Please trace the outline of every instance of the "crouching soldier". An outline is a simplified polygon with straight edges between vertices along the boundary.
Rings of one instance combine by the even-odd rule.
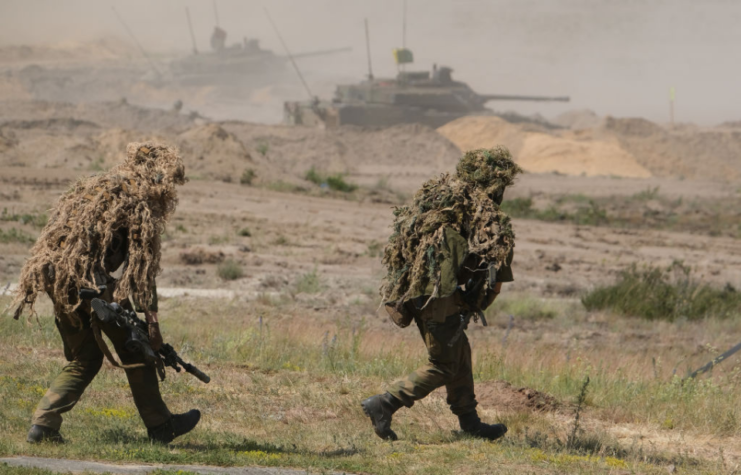
[[[145,313],[152,350],[157,351],[162,342],[157,315],[155,277],[160,270],[160,236],[177,203],[176,185],[185,184],[184,165],[176,150],[151,143],[128,145],[126,161],[108,173],[80,180],[71,191],[60,198],[22,270],[15,305],[16,320],[26,310],[33,314],[37,295],[45,292],[54,304],[55,322],[62,339],[67,364],[54,380],[36,408],[27,440],[32,444],[43,441],[64,442],[60,433],[62,415],[73,408],[101,368],[104,356],[113,364],[125,370],[136,407],[152,441],[167,443],[193,429],[201,418],[198,410],[172,415],[162,398],[155,366],[146,363],[142,355],[128,350],[126,344],[130,334],[122,327],[93,317],[90,302],[80,299],[80,289],[106,287],[102,299],[131,309],[130,295],[139,311]],[[117,362],[102,338],[103,333],[110,339],[122,363]],[[119,270],[121,278],[115,279],[110,275]]]
[[[362,402],[363,411],[371,419],[376,435],[387,440],[396,440],[397,436],[391,428],[392,415],[403,406],[409,407],[439,387],[445,386],[450,409],[458,418],[462,431],[473,436],[494,440],[503,436],[507,430],[505,424],[484,424],[477,415],[473,380],[471,347],[465,333],[470,320],[485,320],[482,311],[491,305],[501,290],[502,284],[513,280],[511,267],[515,237],[509,219],[500,209],[505,188],[513,183],[515,176],[521,171],[505,148],[470,151],[459,161],[455,176],[445,175],[425,183],[415,196],[413,205],[395,209],[394,231],[384,251],[383,261],[388,272],[381,289],[385,307],[394,322],[402,328],[415,321],[430,356],[428,363],[390,386],[386,393],[370,397]]]

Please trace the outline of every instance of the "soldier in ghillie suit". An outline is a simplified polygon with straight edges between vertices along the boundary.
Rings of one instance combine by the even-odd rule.
[[[446,174],[425,183],[415,196],[413,205],[395,208],[394,232],[384,250],[383,262],[387,269],[381,292],[386,310],[397,325],[403,328],[415,321],[429,353],[429,362],[403,379],[391,385],[387,392],[362,401],[363,412],[370,417],[377,436],[387,440],[396,440],[397,436],[391,428],[392,415],[403,406],[409,407],[439,387],[446,386],[447,400],[453,413],[458,416],[462,431],[477,437],[494,440],[503,436],[508,429],[502,424],[489,425],[481,422],[476,410],[470,345],[464,332],[471,319],[483,318],[482,311],[491,305],[500,291],[502,283],[514,280],[510,267],[513,255],[514,237],[509,217],[500,210],[504,190],[521,170],[512,160],[508,151],[502,147],[490,150],[477,150],[466,153],[459,163],[454,176]]]
[[[155,278],[160,270],[160,237],[177,203],[176,185],[185,184],[184,165],[176,150],[151,143],[130,143],[127,148],[127,157],[123,163],[105,174],[82,179],[59,200],[22,270],[15,305],[15,319],[26,311],[33,316],[37,295],[45,292],[53,302],[56,325],[63,341],[65,358],[70,362],[56,378],[36,408],[27,440],[32,443],[44,441],[64,442],[59,432],[63,414],[73,408],[100,369],[105,355],[113,365],[125,370],[136,406],[152,440],[166,443],[194,428],[201,417],[198,410],[176,415],[170,413],[160,394],[156,368],[144,363],[143,357],[126,349],[127,331],[113,324],[92,317],[90,302],[79,298],[80,289],[107,287],[102,299],[131,309],[130,295],[137,310],[146,316],[152,349],[156,351],[163,344],[158,322]],[[105,334],[113,344],[122,363],[116,361],[100,334]],[[118,270],[122,273],[117,280],[111,276]]]

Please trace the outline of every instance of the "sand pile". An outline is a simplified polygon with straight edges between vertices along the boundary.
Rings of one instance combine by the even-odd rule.
[[[651,172],[643,166],[615,140],[597,141],[586,141],[565,137],[560,137],[539,133],[531,133],[526,136],[518,155],[518,164],[527,171],[538,173],[549,173],[556,172],[569,175],[604,176],[617,176],[641,178],[651,177]]]
[[[247,167],[254,167],[254,161],[242,142],[237,139],[234,134],[228,132],[218,124],[206,124],[189,129],[177,137],[177,143],[183,156],[187,157],[186,162],[189,173],[215,173],[217,178],[227,180],[233,179],[237,180]]]
[[[462,150],[494,146],[500,144],[509,148],[520,166],[528,172],[541,173],[557,172],[570,175],[605,176],[647,177],[652,174],[644,167],[613,138],[599,141],[585,140],[578,134],[568,131],[552,131],[530,124],[510,124],[499,117],[479,117],[465,117],[452,122],[438,129],[439,133],[452,141]]]
[[[439,128],[438,132],[464,150],[501,144],[509,147],[517,161],[526,171],[539,173],[556,172],[570,175],[644,177],[652,176],[718,180],[733,180],[741,176],[741,130],[727,124],[712,128],[685,125],[666,128],[644,119],[634,118],[619,119],[607,117],[591,128],[580,128],[582,123],[588,123],[591,113],[577,112],[563,119],[563,125],[571,124],[576,130],[547,130],[531,125],[509,123],[497,117],[464,117]]]
[[[259,125],[240,122],[228,122],[222,124],[227,131],[231,132],[244,144],[256,161],[264,160],[277,167],[284,175],[303,176],[312,167],[324,172],[345,174],[354,182],[367,185],[375,185],[380,179],[387,180],[394,188],[412,192],[431,176],[453,170],[461,154],[455,145],[429,127],[416,124],[401,125],[384,129],[366,129],[358,127],[345,127],[327,130],[299,127]]]
[[[668,176],[698,179],[735,180],[741,176],[741,130],[725,127],[703,128],[697,126],[687,125],[667,129],[643,119],[634,118],[620,119],[608,117],[597,131],[599,135],[606,137],[614,137],[626,151],[633,155],[640,164],[657,176]]]
[[[411,191],[435,174],[452,170],[460,157],[457,147],[428,126],[408,125],[372,130],[350,127],[333,130],[252,124],[241,122],[205,123],[174,112],[142,108],[123,103],[93,103],[77,105],[42,101],[13,101],[0,106],[0,167],[20,166],[75,169],[83,173],[108,169],[122,159],[122,151],[128,142],[150,140],[177,145],[181,150],[188,172],[203,178],[238,180],[247,167],[253,169],[258,182],[302,182],[307,171],[313,167],[323,173],[342,173],[355,183],[373,185],[386,177],[393,188]]]

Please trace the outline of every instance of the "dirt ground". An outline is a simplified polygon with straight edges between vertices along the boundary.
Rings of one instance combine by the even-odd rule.
[[[279,291],[294,281],[297,276],[315,269],[331,283],[329,292],[340,292],[345,300],[356,298],[357,289],[376,287],[382,272],[378,251],[388,237],[392,214],[391,205],[279,192],[217,181],[192,180],[182,188],[179,208],[165,238],[163,268],[160,283],[161,287],[224,288],[248,292]],[[610,281],[618,271],[633,263],[671,264],[676,259],[694,267],[709,283],[741,285],[741,243],[736,239],[670,232],[567,225],[530,220],[514,220],[517,237],[515,269],[516,280],[510,290],[533,292],[541,296],[576,297],[594,285]],[[0,195],[0,208],[18,214],[45,212],[67,187],[76,172],[27,168],[0,168],[3,186]],[[542,193],[567,187],[573,193],[589,193],[594,184],[587,179],[582,180],[554,175],[546,176],[525,175],[513,189],[512,197],[536,188]],[[225,283],[216,274],[216,263],[189,265],[180,254],[198,247],[244,264],[245,278]],[[28,245],[14,242],[0,245],[0,282],[14,282],[28,250]],[[645,190],[647,183],[643,180],[615,180],[614,194],[632,194]],[[667,191],[687,191],[686,196],[712,193],[701,185],[689,191],[682,183],[661,182]],[[31,224],[0,222],[0,229],[19,228],[32,235],[36,232]],[[239,236],[239,230],[248,228],[250,236]],[[602,186],[599,193],[609,192]]]

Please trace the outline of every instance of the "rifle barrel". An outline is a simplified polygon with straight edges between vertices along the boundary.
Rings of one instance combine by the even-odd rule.
[[[515,95],[500,95],[493,94],[489,95],[481,95],[483,102],[492,101],[526,101],[549,102],[553,101],[560,102],[569,102],[571,97],[565,96],[537,96]]]
[[[740,350],[741,350],[741,343],[740,343],[725,352],[712,360],[702,367],[696,370],[684,379],[693,379],[698,376],[714,368],[714,367]]]

